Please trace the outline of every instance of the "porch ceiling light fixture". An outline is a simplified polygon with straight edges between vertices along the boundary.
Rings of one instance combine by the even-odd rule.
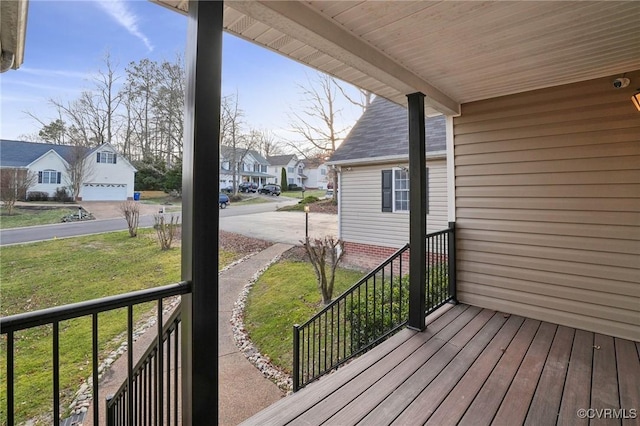
[[[634,94],[631,98],[632,101],[638,111],[640,111],[640,89],[638,89],[638,92]]]

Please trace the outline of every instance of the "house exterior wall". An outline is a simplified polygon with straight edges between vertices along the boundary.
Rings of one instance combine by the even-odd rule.
[[[90,153],[87,159],[87,171],[83,180],[85,184],[111,184],[126,185],[126,195],[127,199],[133,199],[134,191],[135,174],[132,167],[128,161],[116,151],[110,147],[106,146],[94,152]],[[106,163],[97,163],[97,157],[96,152],[111,152],[116,153],[116,164]],[[83,199],[84,185],[80,192],[79,199]],[[67,180],[67,185],[70,183]]]
[[[68,180],[66,176],[66,163],[59,155],[52,151],[50,151],[30,164],[29,170],[37,176],[39,171],[54,170],[61,173],[61,184],[51,184],[37,183],[37,178],[35,184],[28,189],[27,193],[32,192],[45,192],[49,194],[49,196],[54,196],[57,188],[66,187],[68,186]]]
[[[326,165],[321,165],[316,168],[306,168],[305,173],[307,176],[307,180],[305,184],[307,188],[327,189],[328,179],[328,173],[329,171]]]
[[[640,114],[629,101],[636,86],[617,90],[612,87],[613,77],[605,78],[463,105],[461,116],[454,119],[458,297],[462,302],[629,339],[640,341]],[[633,81],[640,81],[640,71],[626,74]]]
[[[383,170],[392,169],[404,164],[396,163],[390,164],[381,164],[361,166],[341,167],[341,188],[339,196],[340,238],[345,241],[344,263],[367,267],[376,266],[400,248],[409,242],[409,212],[382,212],[381,174]],[[447,183],[446,162],[444,158],[426,160],[429,171],[429,213],[427,217],[428,232],[436,232],[447,228]]]

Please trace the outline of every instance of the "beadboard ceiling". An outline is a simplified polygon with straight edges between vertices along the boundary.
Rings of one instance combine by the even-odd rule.
[[[226,31],[401,104],[406,104],[406,94],[418,91],[426,94],[427,112],[458,113],[460,104],[473,101],[612,75],[640,69],[640,1],[351,1],[226,1],[224,11],[224,27]],[[182,13],[187,13],[188,2],[183,0],[153,0],[158,3]]]

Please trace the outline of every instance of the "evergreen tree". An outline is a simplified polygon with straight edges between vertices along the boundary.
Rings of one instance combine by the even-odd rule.
[[[286,191],[288,190],[287,175],[286,168],[284,167],[282,167],[281,172],[281,189],[282,191]]]

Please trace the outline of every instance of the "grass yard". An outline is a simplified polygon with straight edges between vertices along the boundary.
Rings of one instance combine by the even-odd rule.
[[[318,198],[322,198],[326,195],[326,190],[312,189],[314,190],[306,190],[303,197],[314,196]],[[296,191],[283,191],[280,195],[292,198],[302,199],[302,193],[301,189]]]
[[[181,253],[179,246],[167,251],[160,251],[153,229],[140,229],[137,238],[129,238],[127,231],[2,247],[2,264],[0,270],[1,314],[4,316],[174,283],[180,281]],[[15,333],[15,412],[17,424],[45,412],[50,412],[52,403],[51,326],[43,326]],[[81,318],[60,323],[60,373],[63,407],[67,406],[82,381],[91,375],[91,318]],[[126,309],[99,314],[99,345],[103,350],[100,360],[120,343],[112,340],[126,330]],[[220,268],[245,255],[238,251],[220,249]],[[0,393],[0,424],[6,424],[6,387],[1,385]],[[0,346],[0,375],[6,375],[6,340],[4,334]],[[155,303],[134,308],[135,319],[139,319],[154,309]]]
[[[0,208],[0,229],[5,229],[21,227],[43,225],[48,224],[61,223],[62,217],[70,214],[77,213],[77,207],[61,208],[34,206],[15,206],[10,216],[4,207]]]
[[[272,363],[290,374],[292,366],[292,324],[302,324],[323,308],[321,296],[318,289],[312,265],[308,262],[289,260],[283,260],[271,266],[257,281],[249,294],[244,319],[246,328],[252,341],[263,355],[270,357]],[[336,272],[336,278],[334,290],[334,298],[356,283],[365,274],[361,272],[338,268]]]

